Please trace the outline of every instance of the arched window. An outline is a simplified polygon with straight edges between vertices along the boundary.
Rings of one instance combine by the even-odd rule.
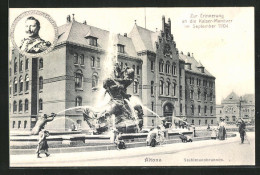
[[[24,124],[24,129],[25,129],[27,125],[27,121],[25,119]]]
[[[11,96],[12,91],[11,93],[12,89],[12,86],[10,82],[9,89],[9,93]]]
[[[207,92],[204,92],[204,99],[206,102],[207,98]]]
[[[19,92],[22,92],[23,90],[23,80],[22,76],[20,76],[19,81]]]
[[[134,89],[134,93],[138,93],[138,80],[135,80],[134,83],[134,87],[133,85]]]
[[[23,108],[22,100],[19,100],[19,112],[21,112]]]
[[[159,72],[163,72],[164,67],[164,63],[163,60],[160,60],[159,63]]]
[[[172,68],[172,75],[176,75],[177,72],[176,63],[173,63]]]
[[[97,87],[98,83],[98,76],[97,75],[93,75],[92,78],[92,88]]]
[[[176,84],[174,82],[173,87],[173,96],[176,96]]]
[[[12,128],[15,128],[15,121],[13,121]]]
[[[159,84],[160,94],[161,95],[163,95],[164,91],[164,84],[163,80],[160,80]]]
[[[152,100],[151,107],[152,111],[154,111],[154,102]]]
[[[25,91],[28,91],[29,89],[29,76],[27,74],[25,77]]]
[[[154,95],[154,81],[151,81],[151,95]]]
[[[39,111],[42,111],[43,109],[43,100],[41,99],[39,99]]]
[[[15,76],[14,81],[14,93],[17,93],[17,81]]]
[[[39,77],[39,90],[42,90],[43,88],[43,78],[41,77]]]
[[[166,84],[166,95],[169,95],[170,93],[170,84],[169,79]]]
[[[83,79],[83,74],[81,70],[77,70],[77,72],[75,74],[75,88],[82,88],[83,86],[82,87],[83,83],[82,85]]]
[[[18,121],[18,130],[21,126],[21,121]]]
[[[15,56],[14,63],[14,73],[18,72],[17,71],[17,58]]]
[[[29,59],[26,59],[25,66],[25,70],[28,70],[29,68]]]
[[[167,60],[165,68],[165,71],[168,75],[170,72],[170,62],[168,61]]]
[[[190,97],[192,100],[194,96],[192,95],[194,95],[194,91],[192,89],[190,92]]]
[[[180,98],[182,98],[182,85],[180,85],[179,94]]]
[[[78,64],[78,54],[76,53],[74,53],[74,64]]]
[[[207,114],[207,106],[205,106],[204,109],[204,113]]]
[[[80,97],[76,97],[75,104],[75,106],[82,106],[82,98]]]
[[[23,71],[23,60],[20,60],[19,70],[20,72]]]
[[[211,106],[210,109],[210,114],[213,114],[213,106]]]
[[[154,61],[151,61],[151,71],[154,71]]]
[[[17,102],[15,100],[13,103],[13,112],[17,112]]]
[[[182,113],[182,103],[180,103],[180,113]]]
[[[200,116],[201,107],[202,106],[198,105],[198,113]]]
[[[213,101],[213,93],[211,91],[210,96],[210,101]]]
[[[41,57],[39,60],[39,69],[42,69],[43,67],[43,59]]]
[[[207,125],[207,120],[205,120],[205,125]]]
[[[193,116],[194,113],[194,105],[191,105],[191,110]]]
[[[95,67],[95,57],[92,56],[91,59],[91,67]]]
[[[28,108],[29,104],[28,99],[25,99],[25,107],[24,111],[28,111]]]
[[[138,64],[137,69],[137,75],[141,74],[140,73],[140,69]]]
[[[81,54],[80,57],[80,65],[84,65],[84,54]]]
[[[97,67],[100,68],[100,58],[98,56],[97,61]]]

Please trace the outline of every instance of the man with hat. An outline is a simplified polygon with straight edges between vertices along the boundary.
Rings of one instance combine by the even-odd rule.
[[[239,127],[239,131],[241,140],[241,144],[243,144],[244,140],[245,132],[246,125],[243,119],[241,118],[239,123],[240,123]]]
[[[226,135],[226,131],[225,126],[226,126],[224,121],[225,119],[224,118],[220,118],[220,122],[221,121],[219,125],[219,132],[218,136],[219,140],[225,140]]]

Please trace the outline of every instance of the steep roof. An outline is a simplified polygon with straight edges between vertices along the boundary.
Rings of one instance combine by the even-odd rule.
[[[232,91],[223,101],[222,99],[222,103],[238,103],[239,101],[239,97],[236,93]]]
[[[182,53],[179,54],[179,59],[181,59],[185,61],[185,63],[190,63],[191,65],[191,70],[185,68],[186,71],[194,72],[202,75],[205,75],[215,78],[205,67],[204,69],[204,73],[201,72],[199,68],[201,66],[203,66],[200,62],[196,61],[197,60],[193,57],[185,55]]]
[[[133,57],[137,57],[137,54],[132,41],[131,38],[125,37],[120,35],[120,36],[117,35],[105,30],[75,21],[71,22],[61,26],[58,29],[59,35],[58,42],[56,43],[67,42],[71,42],[82,45],[85,45],[89,46],[88,40],[86,39],[89,35],[90,36],[96,37],[98,42],[97,41],[98,46],[96,46],[100,49],[107,50],[109,45],[113,46],[114,45],[122,43],[125,47],[125,55]]]
[[[139,26],[135,24],[133,28],[129,34],[129,37],[132,38],[136,51],[139,52],[144,50],[148,50],[154,52],[156,52],[155,45],[155,41],[157,40],[159,33],[160,32],[154,32]]]
[[[242,100],[246,103],[251,104],[255,104],[255,98],[254,94],[244,94],[246,95],[242,96]]]

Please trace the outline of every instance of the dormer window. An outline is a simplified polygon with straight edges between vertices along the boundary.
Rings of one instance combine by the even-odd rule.
[[[89,41],[89,45],[96,46],[97,46],[97,38],[93,37],[88,37]]]
[[[120,44],[116,45],[118,46],[118,52],[123,53],[125,53],[125,49],[124,48],[125,46]]]

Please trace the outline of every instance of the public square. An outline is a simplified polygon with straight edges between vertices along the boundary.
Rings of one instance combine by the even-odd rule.
[[[240,138],[238,132],[236,137],[227,138],[227,140],[207,140],[188,143],[181,143],[169,144],[156,147],[147,147],[131,148],[124,150],[97,151],[89,152],[54,153],[53,155],[51,149],[48,151],[51,153],[50,157],[41,156],[43,158],[36,158],[36,154],[20,155],[10,155],[10,167],[63,167],[84,166],[88,167],[97,166],[198,166],[237,165],[255,165],[255,132],[247,132],[249,142],[246,140],[244,144],[240,144]]]

